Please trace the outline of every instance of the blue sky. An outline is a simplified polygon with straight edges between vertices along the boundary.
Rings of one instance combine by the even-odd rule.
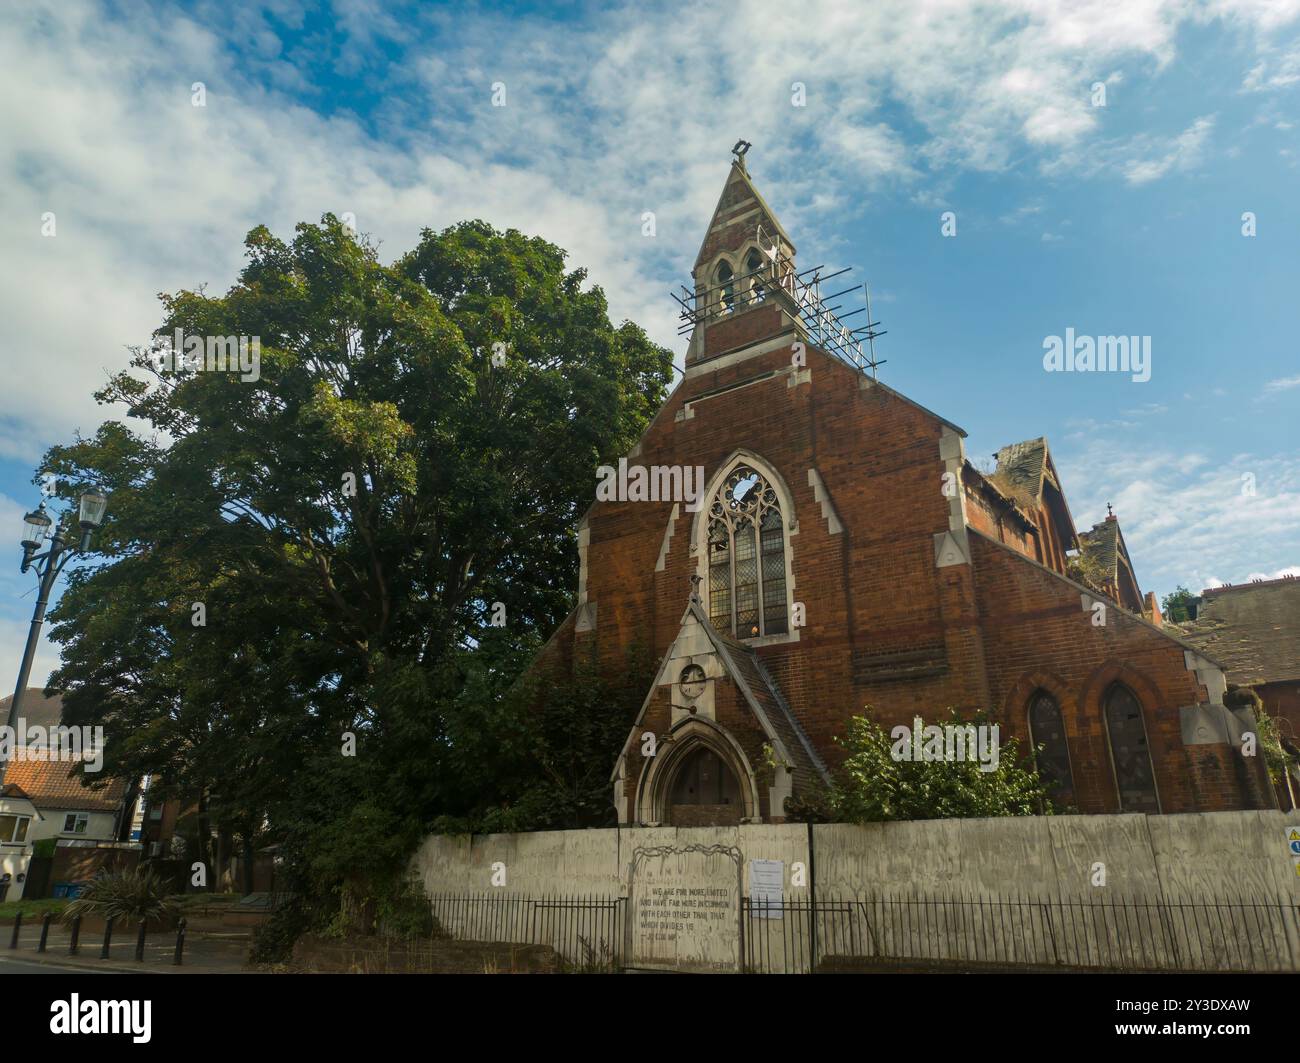
[[[412,246],[421,230],[475,216],[553,239],[606,290],[615,319],[633,318],[681,356],[668,290],[686,279],[738,137],[751,141],[749,172],[800,248],[800,264],[852,265],[872,286],[886,382],[965,428],[973,460],[1009,442],[1046,434],[1081,529],[1116,507],[1143,587],[1158,592],[1300,571],[1300,359],[1296,345],[1297,250],[1300,246],[1300,0],[930,2],[463,6],[377,2],[118,3],[15,3],[0,30],[0,186],[7,207],[0,219],[0,352],[9,385],[0,395],[0,523],[12,531],[10,564],[0,565],[0,690],[11,686],[34,595],[17,568],[17,518],[40,497],[31,482],[45,448],[107,417],[90,394],[158,322],[157,292],[201,285],[224,291],[240,268],[243,233],[262,222],[287,235],[295,222],[350,211],[390,259]],[[1151,336],[1152,378],[1043,371],[1043,340],[1065,333]],[[56,658],[46,645],[35,670],[41,682]],[[40,235],[44,212],[56,213],[57,236]],[[656,213],[655,237],[642,236],[642,212]],[[956,236],[941,235],[943,212],[956,213]],[[1257,236],[1242,236],[1242,213],[1256,215]],[[192,83],[204,82],[206,107],[192,106]],[[493,83],[505,83],[506,107],[492,107]],[[803,83],[807,105],[793,106],[794,83]],[[1096,83],[1106,85],[1105,107],[1092,105]]]

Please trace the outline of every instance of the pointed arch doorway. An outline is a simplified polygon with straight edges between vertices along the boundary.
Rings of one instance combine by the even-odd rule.
[[[755,821],[759,815],[757,782],[746,756],[734,738],[713,721],[692,717],[674,728],[667,743],[661,744],[657,755],[649,759],[648,769],[642,775],[637,797],[638,818],[641,823],[668,826],[736,826],[745,821]]]
[[[672,826],[739,825],[743,812],[740,782],[725,760],[707,744],[697,741],[695,748],[680,758],[669,785],[665,820]]]

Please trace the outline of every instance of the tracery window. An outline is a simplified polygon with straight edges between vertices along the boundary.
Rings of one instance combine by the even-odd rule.
[[[708,532],[708,574],[710,618],[714,626],[741,639],[788,633],[784,520],[775,490],[758,472],[743,463],[731,471],[710,504]]]
[[[1035,762],[1040,777],[1046,782],[1056,784],[1052,791],[1053,797],[1068,804],[1072,802],[1074,788],[1066,735],[1059,706],[1051,695],[1041,690],[1034,695],[1029,707],[1030,741],[1035,750]]]
[[[1121,810],[1125,812],[1158,813],[1159,809],[1153,770],[1141,708],[1136,696],[1124,685],[1116,682],[1105,694],[1104,711],[1119,795]]]

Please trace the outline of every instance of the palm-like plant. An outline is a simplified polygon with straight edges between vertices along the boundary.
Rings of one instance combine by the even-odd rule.
[[[169,918],[177,912],[176,906],[168,897],[168,884],[150,869],[133,868],[105,871],[98,874],[64,910],[63,919],[67,922],[77,916],[95,915],[105,919],[154,920]]]

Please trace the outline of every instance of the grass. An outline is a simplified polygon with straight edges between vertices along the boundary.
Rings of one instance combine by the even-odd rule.
[[[0,903],[0,920],[11,921],[20,911],[25,922],[33,917],[38,918],[47,912],[59,915],[68,903],[68,899],[62,898],[57,899],[45,898]]]
[[[183,912],[189,909],[205,907],[211,905],[218,906],[232,904],[238,901],[241,895],[236,893],[188,893],[186,894],[171,894],[169,899],[175,906]]]

